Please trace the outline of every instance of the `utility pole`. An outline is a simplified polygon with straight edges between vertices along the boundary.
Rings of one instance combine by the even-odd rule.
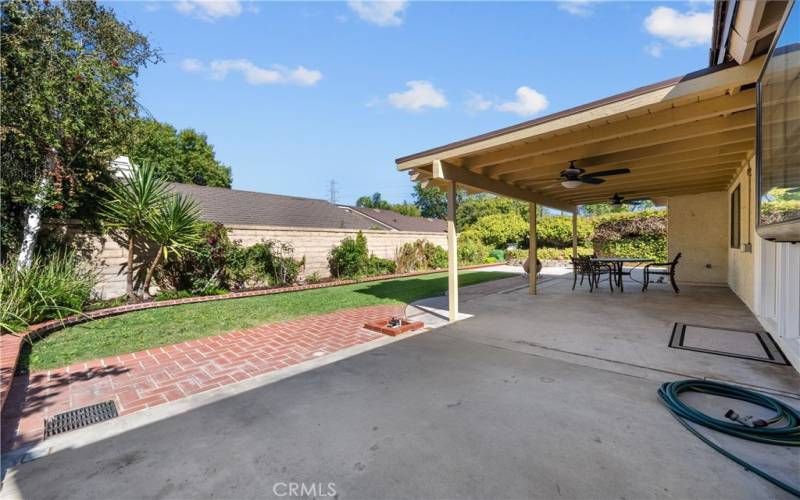
[[[329,201],[334,204],[338,203],[337,202],[337,198],[338,192],[336,187],[336,183],[335,179],[331,179],[329,183]]]

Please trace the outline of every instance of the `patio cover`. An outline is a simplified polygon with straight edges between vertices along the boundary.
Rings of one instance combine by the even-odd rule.
[[[470,190],[490,192],[567,211],[574,211],[576,205],[605,202],[616,192],[628,198],[661,197],[726,189],[740,166],[752,156],[755,144],[755,85],[764,57],[740,66],[733,64],[720,65],[637,89],[530,121],[397,159],[397,169],[411,172],[412,179],[445,188],[450,180]],[[557,180],[560,173],[573,160],[588,173],[627,166],[632,173],[609,178],[603,184],[564,189]]]
[[[662,200],[671,196],[726,190],[738,172],[753,156],[755,147],[756,103],[755,85],[765,59],[761,56],[742,65],[731,62],[684,75],[543,117],[396,159],[397,169],[408,172],[413,180],[442,188],[448,192],[448,231],[450,320],[458,318],[457,257],[455,223],[456,188],[473,192],[488,192],[529,202],[531,206],[531,254],[535,256],[536,204],[573,213],[573,230],[575,234],[577,205],[606,202],[617,192],[627,199],[648,198]],[[559,181],[559,174],[573,160],[588,173],[623,167],[631,169],[629,174],[610,177],[602,184],[565,189]],[[531,294],[536,294],[536,273],[530,273]],[[576,240],[573,235],[573,255],[577,252]],[[797,66],[797,59],[792,57],[789,66]]]

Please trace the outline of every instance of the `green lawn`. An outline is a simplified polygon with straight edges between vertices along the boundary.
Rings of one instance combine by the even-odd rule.
[[[133,312],[119,316],[93,321],[61,330],[36,341],[24,351],[20,364],[34,371],[69,365],[81,361],[142,350],[274,322],[369,305],[409,303],[416,300],[441,294],[447,290],[447,276],[444,272],[429,275],[272,295],[185,305]],[[473,271],[461,271],[458,283],[463,286],[514,276],[509,273]]]

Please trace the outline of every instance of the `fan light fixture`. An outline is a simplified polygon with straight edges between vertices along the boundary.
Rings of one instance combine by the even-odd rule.
[[[574,179],[569,179],[561,182],[561,184],[564,188],[571,189],[578,188],[584,183],[580,180]]]

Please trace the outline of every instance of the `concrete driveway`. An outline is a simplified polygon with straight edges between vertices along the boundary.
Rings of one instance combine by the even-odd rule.
[[[61,451],[17,467],[8,474],[0,498],[263,498],[267,497],[416,498],[782,498],[788,495],[716,453],[683,429],[656,400],[658,381],[543,357],[510,348],[473,341],[453,327],[444,327],[182,413],[95,443]],[[789,449],[751,445],[742,452],[788,479],[796,477],[798,455]],[[453,326],[468,326],[472,319]]]

